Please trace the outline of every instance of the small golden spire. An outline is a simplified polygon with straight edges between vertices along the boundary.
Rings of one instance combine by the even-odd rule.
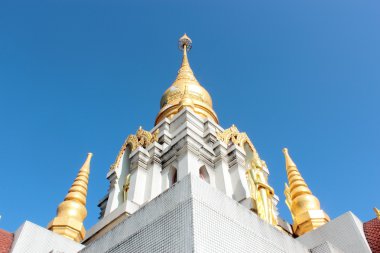
[[[79,171],[79,172],[63,202],[58,206],[57,213],[56,217],[48,224],[48,229],[56,233],[78,242],[82,241],[84,237],[86,232],[84,227],[83,222],[87,215],[86,204],[86,199],[88,186],[88,182],[90,170],[90,163],[93,153],[88,153],[87,159]]]
[[[307,232],[317,228],[325,224],[330,220],[328,216],[320,207],[320,203],[318,199],[314,196],[299,172],[296,165],[291,158],[286,147],[283,151],[285,158],[287,175],[289,184],[289,186],[285,185],[285,191],[286,201],[292,215],[294,224],[293,225],[293,229],[295,234],[299,236]]]
[[[179,47],[182,52],[183,50],[183,57],[181,66],[179,70],[178,69],[178,74],[176,78],[176,81],[183,79],[186,80],[190,80],[194,82],[194,84],[200,85],[196,78],[195,77],[193,72],[190,66],[187,55],[187,52],[191,50],[192,46],[192,42],[190,38],[185,34],[179,39]]]
[[[156,125],[165,118],[171,118],[185,107],[190,108],[197,114],[204,118],[208,118],[218,123],[218,119],[212,107],[212,100],[209,94],[201,85],[196,78],[190,66],[187,53],[192,47],[192,41],[185,33],[179,40],[179,47],[182,52],[183,50],[183,56],[182,63],[175,80],[170,87],[166,90],[161,99],[160,104],[161,109],[156,118],[155,125]]]
[[[380,220],[380,210],[375,207],[373,209],[378,219]]]
[[[295,164],[289,155],[288,150],[289,149],[285,148],[283,150],[285,157],[286,166],[287,172],[290,188],[290,193],[293,199],[297,197],[302,194],[312,194],[306,183],[299,172]]]

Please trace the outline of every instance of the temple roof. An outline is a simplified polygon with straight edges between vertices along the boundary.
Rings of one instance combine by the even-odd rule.
[[[0,253],[6,253],[10,252],[10,251],[12,245],[13,239],[13,234],[7,231],[0,229]]]
[[[380,253],[380,220],[377,218],[375,218],[363,224],[364,230],[365,235],[372,252],[376,253]]]

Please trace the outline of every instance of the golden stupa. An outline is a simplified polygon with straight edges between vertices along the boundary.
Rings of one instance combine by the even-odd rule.
[[[179,47],[183,52],[183,57],[182,64],[178,72],[178,74],[175,80],[170,87],[166,90],[161,99],[160,104],[160,110],[155,121],[155,125],[156,125],[165,118],[171,118],[184,108],[188,108],[192,110],[197,114],[204,118],[210,119],[218,123],[218,118],[212,107],[212,101],[211,97],[204,87],[202,87],[195,77],[188,60],[187,53],[192,48],[192,41],[185,33],[179,40]]]
[[[83,222],[87,215],[86,202],[90,169],[90,164],[93,153],[88,153],[87,159],[79,171],[79,172],[63,202],[58,206],[57,213],[56,217],[48,224],[48,229],[56,233],[75,241],[79,242],[83,240],[86,232]]]
[[[285,184],[285,189],[286,203],[288,206],[292,215],[293,221],[293,228],[295,235],[299,236],[305,233],[315,229],[321,226],[330,221],[329,216],[321,209],[319,199],[315,196],[314,196],[303,178],[300,173],[296,165],[291,158],[286,147],[283,151],[285,157],[287,177],[288,177],[289,185]]]

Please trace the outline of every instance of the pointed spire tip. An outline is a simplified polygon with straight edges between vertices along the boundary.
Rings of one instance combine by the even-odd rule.
[[[286,165],[286,167],[296,167],[296,166],[290,155],[288,151],[288,148],[283,148],[283,150],[282,150],[285,157]]]
[[[77,175],[64,200],[58,207],[56,216],[53,219],[48,225],[48,229],[56,233],[78,242],[82,241],[85,235],[85,230],[83,226],[83,222],[87,215],[86,202],[87,193],[88,185],[88,181],[90,170],[90,163],[93,153],[89,152],[86,160],[79,171]]]
[[[373,209],[378,219],[380,219],[380,210],[378,208],[374,207]]]
[[[190,51],[190,50],[192,47],[192,40],[188,37],[186,33],[179,39],[179,43],[178,45],[180,50],[186,51]],[[186,50],[183,49],[187,48],[186,49]]]

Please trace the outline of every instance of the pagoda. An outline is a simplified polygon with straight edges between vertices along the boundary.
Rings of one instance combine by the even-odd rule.
[[[281,218],[277,206],[280,200],[270,182],[269,169],[246,132],[241,131],[234,125],[225,127],[220,123],[210,94],[199,82],[190,66],[188,55],[192,47],[192,40],[185,34],[179,39],[178,46],[182,53],[182,63],[173,82],[162,95],[158,112],[152,129],[138,128],[126,138],[106,174],[109,186],[99,203],[100,213],[98,222],[86,231],[83,222],[87,215],[86,202],[92,152],[88,155],[63,202],[58,206],[56,215],[45,229],[27,221],[13,234],[0,232],[0,242],[3,235],[9,249],[3,252],[22,253],[27,252],[78,253],[166,252],[273,252],[300,253],[379,252],[380,219],[376,218],[364,224],[352,213],[348,212],[332,220],[322,208],[320,201],[312,192],[286,148],[282,149],[285,159],[284,172],[288,180],[284,189],[284,198],[293,219],[288,222]],[[380,212],[375,209],[378,218]]]

